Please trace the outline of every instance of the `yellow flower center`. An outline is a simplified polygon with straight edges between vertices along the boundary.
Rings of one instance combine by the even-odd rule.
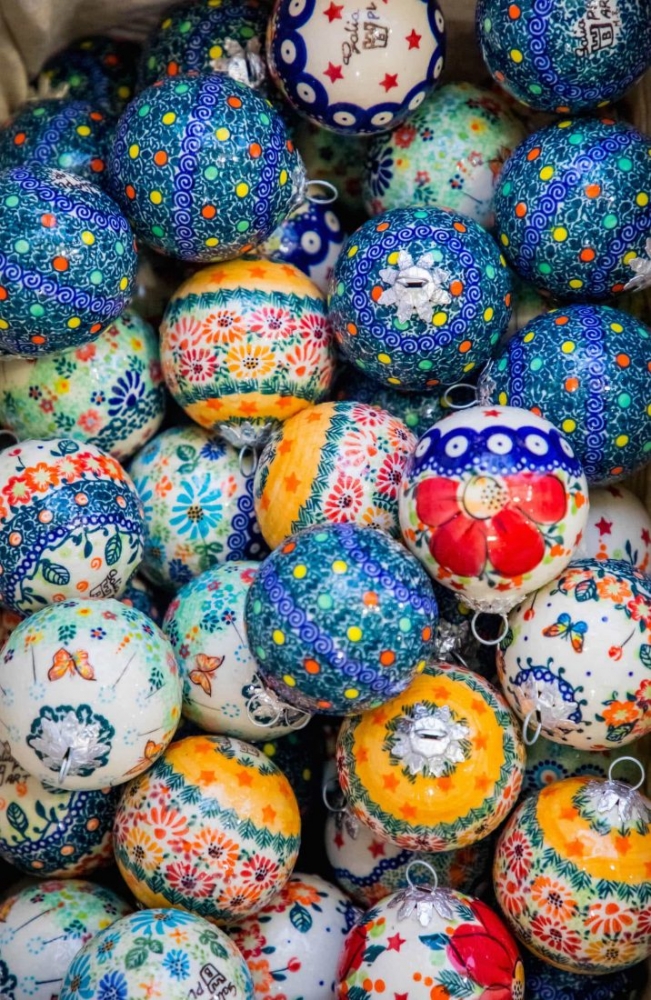
[[[462,502],[466,512],[472,518],[483,520],[493,517],[507,505],[509,498],[508,490],[493,477],[480,475],[472,478],[467,485],[464,491]]]

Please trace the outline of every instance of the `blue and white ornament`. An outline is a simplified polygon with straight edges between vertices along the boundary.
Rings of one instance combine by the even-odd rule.
[[[343,245],[345,237],[340,220],[331,205],[316,201],[305,202],[291,213],[262,245],[257,248],[257,252],[273,261],[291,263],[308,276],[321,291],[326,293],[334,266]]]

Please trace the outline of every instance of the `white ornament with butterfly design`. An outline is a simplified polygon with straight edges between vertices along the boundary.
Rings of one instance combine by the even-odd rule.
[[[509,614],[509,630],[498,651],[498,675],[507,700],[524,723],[524,738],[530,745],[541,735],[554,742],[585,750],[612,750],[630,743],[651,732],[651,579],[627,562],[612,560],[585,559],[573,561],[556,579],[531,595]]]
[[[19,624],[0,653],[0,737],[9,743],[12,756],[30,774],[50,786],[67,789],[101,789],[120,784],[145,771],[158,758],[172,738],[180,719],[181,683],[174,653],[165,636],[146,615],[115,600],[71,600],[43,609]]]
[[[265,687],[258,673],[257,663],[249,648],[244,623],[244,608],[248,591],[260,564],[252,561],[233,561],[212,568],[182,588],[168,608],[162,627],[175,651],[183,683],[183,715],[206,731],[254,741],[275,739],[305,725],[311,716],[281,702],[276,695]]]

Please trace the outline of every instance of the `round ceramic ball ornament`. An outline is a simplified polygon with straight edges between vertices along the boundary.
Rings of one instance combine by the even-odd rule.
[[[651,268],[647,244],[651,227],[651,162],[648,139],[626,123],[609,118],[562,120],[531,135],[519,146],[504,166],[494,200],[498,239],[511,265],[523,278],[560,299],[601,300],[628,290],[648,285]]]
[[[65,437],[51,440],[31,440],[5,450],[0,455],[0,599],[5,606],[22,613],[31,613],[44,605],[80,595],[91,598],[118,597],[143,556],[145,524],[142,507],[133,483],[117,460],[95,447]]]
[[[0,857],[26,875],[54,878],[82,877],[113,862],[111,831],[119,794],[117,789],[105,788],[94,791],[68,791],[44,785],[26,772],[11,756],[9,743],[0,743]]]
[[[157,596],[152,587],[139,577],[135,576],[130,579],[119,600],[128,607],[134,607],[150,618],[159,626],[162,620],[162,614],[158,605]]]
[[[300,837],[300,816],[295,796],[285,776],[260,750],[249,744],[226,737],[201,735],[174,742],[149,773],[131,782],[125,790],[116,815],[114,842],[116,859],[123,878],[138,901],[145,906],[159,907],[176,906],[216,922],[233,923],[261,910],[289,880],[298,853]]]
[[[229,935],[249,965],[257,995],[263,1000],[272,1000],[278,993],[277,983],[282,984],[282,995],[292,997],[308,997],[312,1000],[329,1000],[333,997],[338,962],[346,934],[351,930],[359,912],[341,891],[317,875],[292,875],[285,886],[266,907],[241,923],[228,929]]]
[[[231,1000],[253,1000],[253,986],[250,974],[242,957],[227,935],[201,918],[177,909],[144,909],[123,918],[85,943],[69,966],[59,994],[60,1000],[79,1000],[82,994],[86,1000],[130,1000],[143,994],[149,986],[168,1000],[186,1000],[190,991],[199,996],[227,997]]]
[[[178,3],[166,9],[142,54],[139,67],[139,85],[143,88],[167,77],[176,77],[189,71],[208,72],[215,70],[232,73],[235,69],[232,59],[236,56],[244,57],[246,66],[251,59],[255,60],[254,81],[261,82],[258,78],[260,70],[264,76],[264,64],[259,54],[263,45],[268,12],[265,0],[223,0],[219,3],[209,0],[201,0],[194,4]]]
[[[80,101],[63,100],[54,98],[25,103],[0,130],[0,169],[29,164],[35,162],[47,167],[59,168],[101,185],[105,174],[108,142],[108,123],[105,114]]]
[[[0,925],[0,981],[8,997],[48,1000],[58,996],[67,969],[81,947],[120,918],[130,913],[131,907],[112,891],[86,881],[73,879],[66,881],[53,880],[24,883],[5,895],[1,905],[2,921]]]
[[[639,779],[639,766],[633,757],[621,756],[627,751],[614,749],[601,751],[589,750],[580,750],[568,744],[554,743],[540,736],[536,741],[528,745],[525,772],[521,795],[523,798],[531,793],[539,791],[556,781],[575,776],[584,776],[606,778],[612,764],[617,760],[617,773],[621,780],[634,784]]]
[[[380,132],[392,127],[418,107],[435,85],[443,69],[445,52],[445,25],[443,16],[436,0],[423,5],[416,0],[391,0],[380,9],[371,7],[362,9],[352,0],[337,4],[324,0],[278,0],[269,23],[267,38],[267,56],[272,77],[292,106],[317,124],[341,133],[355,134]]]
[[[651,585],[648,577],[625,561],[574,560],[559,576],[532,595],[509,615],[509,630],[498,653],[498,672],[505,695],[533,738],[541,734],[551,740],[585,750],[615,749],[651,732]]]
[[[478,899],[447,888],[420,886],[412,882],[408,888],[392,894],[362,915],[348,935],[339,963],[336,995],[343,1000],[372,1000],[379,995],[406,995],[409,1000],[438,1000],[454,996],[485,1000],[490,997],[502,1000],[523,1000],[525,995],[524,970],[514,941],[505,925],[495,912]],[[436,887],[435,872],[427,867]],[[420,874],[420,862],[412,870]]]
[[[413,393],[406,393],[379,383],[369,378],[353,366],[345,366],[339,373],[336,381],[335,398],[339,400],[352,400],[370,405],[378,409],[385,410],[402,421],[409,430],[419,436],[445,415],[445,410],[442,399],[435,392]]]
[[[419,563],[385,533],[348,524],[316,526],[291,536],[263,562],[246,597],[245,622],[247,638],[265,680],[282,700],[304,710],[343,716],[376,707],[403,691],[425,664],[432,651],[437,611],[429,579]]]
[[[442,383],[455,383],[489,359],[491,351],[507,328],[510,317],[511,281],[506,262],[490,235],[471,219],[440,208],[409,208],[394,210],[369,221],[348,239],[337,261],[330,287],[330,318],[336,340],[346,358],[368,376],[384,384],[406,390],[428,390]]]
[[[602,305],[572,305],[537,317],[522,329],[496,352],[493,363],[483,377],[490,396],[494,401],[531,410],[548,420],[566,435],[582,465],[589,483],[602,483],[626,477],[651,459],[651,411],[647,412],[651,389],[651,329],[629,315]]]
[[[163,628],[174,648],[183,682],[183,715],[207,732],[220,733],[246,740],[273,739],[290,732],[290,723],[306,720],[304,714],[284,705],[264,687],[258,673],[257,663],[249,647],[244,622],[244,610],[248,592],[260,564],[249,561],[233,561],[212,568],[184,586],[168,607]]]
[[[169,77],[146,90],[132,101],[118,123],[110,156],[111,186],[136,234],[142,242],[167,255],[189,261],[220,261],[237,257],[268,237],[289,212],[304,200],[305,170],[281,119],[270,103],[244,85],[220,73]]]
[[[648,873],[651,831],[651,801],[619,780],[576,777],[554,783],[537,794],[530,795],[508,820],[497,846],[494,865],[494,886],[497,900],[513,932],[535,955],[569,972],[602,974],[629,967],[651,956],[651,886]]]
[[[40,781],[66,790],[96,790],[123,783],[150,767],[171,740],[180,718],[181,686],[173,650],[162,632],[145,615],[114,600],[70,600],[46,607],[18,625],[2,651],[0,662],[0,716],[7,732],[10,751],[20,766]]]
[[[529,0],[516,4],[503,0],[480,0],[476,12],[477,33],[484,60],[495,80],[522,103],[537,110],[562,113],[584,112],[617,101],[651,64],[651,26],[644,0],[619,0],[614,4],[606,0],[572,0],[564,6],[562,24],[555,18],[552,5]]]
[[[427,97],[421,107],[391,132],[374,139],[369,148],[364,177],[364,198],[368,212],[373,215],[415,204],[450,208],[489,228],[492,223],[492,199],[503,163],[526,136],[527,130],[511,110],[508,100],[497,92],[466,83],[447,83]]]
[[[136,42],[99,35],[94,35],[75,40],[70,46],[51,57],[44,65],[42,74],[53,90],[65,87],[69,99],[89,100],[113,117],[119,116],[135,91],[136,67],[140,47]]]
[[[345,239],[340,219],[328,202],[306,201],[291,213],[258,249],[259,253],[273,261],[291,264],[307,275],[324,294],[327,290],[334,266]]]
[[[334,358],[324,296],[296,266],[248,257],[201,270],[182,284],[168,304],[161,328],[161,357],[166,381],[177,403],[201,426],[217,430],[235,446],[258,445],[275,425],[326,396],[334,374]]]
[[[159,356],[158,338],[152,327],[128,308],[103,330],[95,341],[54,355],[44,355],[30,360],[13,358],[0,361],[0,422],[20,439],[55,437],[63,434],[103,449],[122,461],[129,457],[152,437],[162,422],[165,411],[165,391]]]
[[[293,137],[310,177],[333,183],[339,192],[337,206],[348,216],[365,218],[362,194],[362,183],[364,163],[369,138],[362,136],[337,134],[321,127],[307,119],[299,119],[297,126],[292,131]]]
[[[194,425],[166,429],[139,452],[130,467],[136,489],[143,504],[147,531],[142,574],[155,585],[175,590],[214,565],[234,560],[261,557],[266,550],[253,511],[253,478],[250,470],[233,447]]]
[[[651,566],[651,518],[642,502],[629,490],[619,485],[612,485],[604,488],[589,490],[590,512],[584,535],[582,550],[586,557],[599,560],[626,560],[643,573],[648,573]]]
[[[502,613],[515,605],[527,593],[544,585],[565,568],[581,538],[588,514],[587,481],[568,439],[547,421],[528,411],[513,407],[482,405],[456,412],[433,426],[419,441],[413,457],[406,470],[400,494],[400,524],[405,541],[435,580],[462,593],[466,602],[477,609]]]
[[[415,861],[424,861],[435,870],[439,884],[466,893],[473,892],[480,884],[485,882],[490,870],[493,846],[489,838],[455,851],[432,852],[407,850],[379,837],[344,808],[344,812],[331,812],[326,821],[325,830],[325,849],[336,882],[356,903],[365,908],[375,905],[383,898],[400,889],[406,889],[409,883],[408,877],[418,885],[430,880],[425,865],[411,865]]]
[[[93,341],[108,323],[121,313],[129,301],[136,270],[136,257],[129,225],[113,200],[87,180],[64,171],[32,163],[0,172],[0,203],[4,210],[0,219],[0,347],[6,353],[27,357],[59,351]]]
[[[447,851],[465,847],[488,836],[509,814],[519,795],[525,763],[524,745],[503,697],[491,685],[469,669],[439,663],[420,676],[403,693],[381,707],[344,721],[337,743],[337,766],[341,787],[354,814],[379,837],[412,851]]]
[[[255,475],[254,488],[256,514],[267,545],[274,548],[294,532],[314,524],[347,523],[379,528],[395,537],[399,533],[397,496],[405,465],[416,444],[416,439],[401,420],[385,411],[363,403],[342,401],[324,403],[302,411],[286,421],[271,436],[260,456]]]

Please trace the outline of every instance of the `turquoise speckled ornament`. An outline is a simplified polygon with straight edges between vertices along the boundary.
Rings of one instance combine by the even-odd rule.
[[[220,73],[169,77],[141,93],[128,107],[117,127],[110,157],[111,188],[141,241],[167,255],[193,261],[219,261],[237,257],[268,237],[292,209],[302,202],[305,188],[305,170],[281,119],[270,103],[246,86]]]
[[[422,435],[435,423],[446,414],[441,398],[434,392],[425,393],[401,392],[367,378],[362,372],[352,366],[346,366],[338,377],[335,396],[336,400],[347,400],[365,403],[380,410],[384,410],[401,420],[409,430],[418,436]]]
[[[589,484],[612,482],[627,476],[651,460],[651,331],[644,324],[622,312],[605,306],[573,305],[538,317],[513,336],[495,355],[494,363],[482,378],[493,401],[530,410],[548,420],[565,434],[582,466]]]
[[[118,789],[83,790],[71,791],[48,787],[26,773],[11,755],[8,742],[0,742],[0,857],[16,867],[22,874],[49,877],[80,877],[112,863],[112,828],[119,795]]]
[[[430,583],[423,569],[398,543],[380,531],[351,524],[328,524],[295,533],[264,561],[247,595],[245,622],[249,643],[267,683],[283,700],[304,710],[333,714],[351,714],[379,706],[405,689],[430,656],[438,612]]]
[[[338,259],[330,287],[330,315],[335,337],[347,359],[376,381],[406,390],[427,390],[441,383],[454,383],[484,363],[508,325],[511,312],[511,279],[505,260],[489,234],[470,218],[437,208],[407,208],[390,211],[364,224],[345,244]]]
[[[69,881],[50,880],[33,882],[13,889],[3,902],[0,926],[0,982],[7,1000],[31,997],[35,1000],[52,1000],[58,996],[60,987],[69,965],[81,947],[98,933],[108,928],[132,909],[114,892],[86,881],[74,879]]]
[[[104,326],[121,313],[129,301],[136,270],[137,260],[128,223],[114,202],[93,184],[70,173],[32,164],[3,171],[0,175],[0,347],[7,353],[30,357],[81,345],[96,338]]]
[[[129,457],[153,436],[162,422],[165,410],[165,391],[159,358],[158,338],[151,326],[132,310],[127,310],[107,327],[94,342],[53,355],[42,356],[32,360],[0,360],[0,422],[21,440],[38,437],[56,437],[63,434],[96,445],[121,460]]]
[[[240,455],[233,447],[198,427],[192,426],[167,429],[156,437],[134,458],[130,471],[144,508],[147,535],[142,572],[153,584],[175,590],[214,565],[228,561],[260,557],[266,552],[253,511],[253,476],[240,461]]]
[[[362,182],[364,162],[368,145],[368,136],[342,136],[322,128],[307,119],[300,119],[293,133],[298,150],[306,166],[309,178],[316,178],[333,183],[337,188],[339,196],[338,205],[347,216],[354,215],[361,222],[365,217],[362,195]]]
[[[225,934],[200,917],[180,910],[161,908],[154,910],[141,910],[122,919],[84,944],[67,971],[59,996],[60,1000],[128,1000],[147,995],[148,988],[168,1000],[185,1000],[189,997],[209,996],[217,1000],[255,1000],[250,973],[239,951]]]
[[[503,163],[525,137],[527,130],[510,109],[508,101],[495,92],[464,82],[447,84],[426,98],[421,107],[390,133],[374,139],[369,149],[364,178],[364,196],[368,212],[373,215],[414,204],[443,207],[460,212],[488,228],[492,223],[492,197]]]
[[[476,13],[477,32],[484,59],[493,77],[521,102],[538,110],[563,113],[587,111],[619,100],[651,63],[651,23],[646,0],[564,0],[561,12],[551,0],[479,0]]]
[[[268,13],[264,0],[222,0],[218,3],[213,0],[200,0],[191,4],[182,2],[166,9],[160,22],[142,53],[139,70],[139,84],[141,89],[169,76],[175,77],[190,71],[207,72],[226,65],[220,62],[241,49],[254,55],[259,52],[263,42]]]
[[[66,87],[68,96],[73,99],[88,100],[113,116],[118,116],[132,97],[135,89],[136,67],[140,46],[133,42],[100,35],[95,35],[76,40],[68,47],[50,58],[43,67],[42,75],[49,81],[51,88]]]
[[[60,168],[83,177],[97,184],[101,184],[106,166],[108,135],[107,121],[103,113],[80,101],[47,99],[24,104],[0,130],[0,169],[37,162],[46,167]]]
[[[600,300],[631,289],[644,287],[650,282],[651,184],[651,141],[626,123],[609,118],[580,118],[558,122],[535,133],[521,144],[504,166],[494,203],[498,237],[511,264],[523,278],[561,299]]]

